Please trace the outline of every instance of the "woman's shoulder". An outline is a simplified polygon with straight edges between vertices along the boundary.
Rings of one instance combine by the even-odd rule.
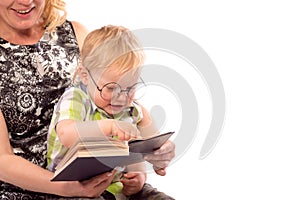
[[[89,31],[88,30],[84,25],[79,22],[75,21],[71,21],[70,23],[72,24],[76,37],[77,38],[80,49],[81,49],[82,46],[85,38]]]

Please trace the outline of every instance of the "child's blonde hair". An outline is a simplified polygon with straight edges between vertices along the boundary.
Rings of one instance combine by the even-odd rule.
[[[90,71],[101,68],[103,69],[108,68],[113,65],[113,66],[117,66],[116,70],[121,73],[123,73],[141,66],[144,62],[144,54],[140,45],[135,35],[131,31],[126,28],[119,26],[108,25],[90,32],[85,39],[81,53],[82,61],[83,66]]]

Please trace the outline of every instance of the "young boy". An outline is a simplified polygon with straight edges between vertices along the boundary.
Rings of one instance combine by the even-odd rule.
[[[116,26],[105,26],[90,33],[85,40],[82,51],[82,66],[79,67],[78,72],[80,79],[80,84],[65,91],[55,109],[49,131],[48,138],[48,149],[47,158],[49,170],[54,171],[56,166],[63,157],[67,151],[81,136],[92,135],[96,135],[108,137],[115,137],[121,140],[127,141],[131,138],[142,137],[146,137],[158,133],[153,125],[149,114],[141,105],[136,102],[138,89],[144,88],[145,84],[140,78],[140,68],[144,61],[144,54],[135,36],[127,28]],[[124,178],[119,181],[124,185],[118,189],[126,196],[132,196],[131,199],[136,195],[136,199],[155,198],[172,199],[163,193],[159,192],[152,188],[149,184],[145,184],[146,180],[145,166],[143,162],[128,166]],[[109,191],[116,190],[119,184],[112,183],[107,190]],[[83,127],[90,127],[82,132]],[[99,128],[89,128],[95,126]]]

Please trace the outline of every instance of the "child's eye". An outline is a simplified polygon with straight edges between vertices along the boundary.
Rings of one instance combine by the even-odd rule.
[[[112,91],[116,89],[116,87],[106,87],[107,89]]]
[[[117,92],[117,94],[120,90],[120,86],[118,86],[118,85],[114,83],[111,83],[107,85],[103,88],[103,92],[109,93],[113,93]]]

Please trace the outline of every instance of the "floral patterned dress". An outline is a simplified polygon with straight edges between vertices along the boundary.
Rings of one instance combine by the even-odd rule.
[[[58,27],[55,32],[50,34],[46,31],[38,43],[31,45],[17,45],[0,38],[0,108],[5,118],[11,144],[15,153],[36,164],[42,167],[46,167],[46,148],[47,134],[54,106],[65,89],[71,84],[79,59],[79,50],[77,41],[71,22],[67,21]],[[46,195],[30,192],[0,181],[0,199],[46,199]]]

